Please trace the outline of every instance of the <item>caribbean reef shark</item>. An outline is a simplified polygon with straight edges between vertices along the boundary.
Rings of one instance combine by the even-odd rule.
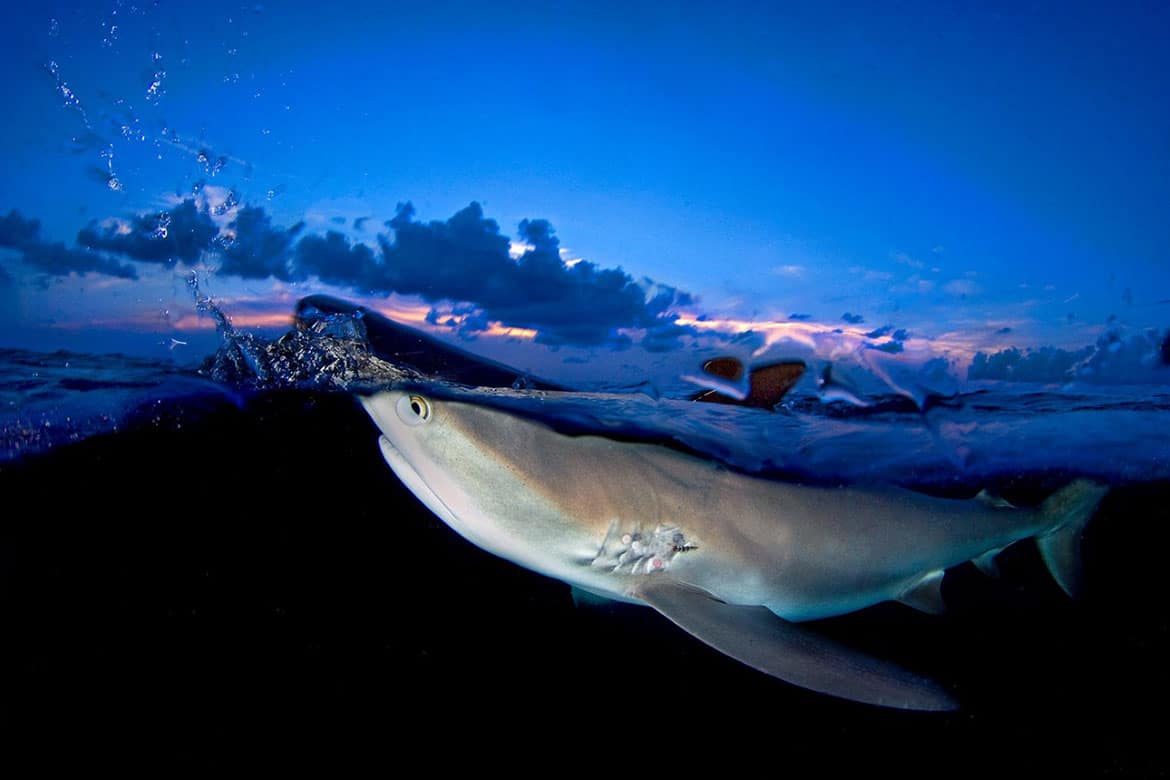
[[[995,554],[1013,542],[1034,536],[1053,577],[1070,594],[1077,587],[1080,536],[1107,488],[1084,480],[1072,482],[1035,509],[1018,509],[987,496],[953,501],[900,489],[810,487],[743,475],[706,460],[657,444],[624,442],[593,435],[568,436],[527,418],[476,403],[437,399],[419,392],[390,390],[361,399],[379,429],[382,455],[401,480],[434,513],[465,538],[487,551],[596,595],[650,606],[701,641],[755,668],[798,686],[861,702],[914,710],[954,709],[955,699],[935,682],[820,636],[799,622],[852,612],[891,599],[930,611],[942,610],[940,584],[946,568],[971,560],[985,569]]]

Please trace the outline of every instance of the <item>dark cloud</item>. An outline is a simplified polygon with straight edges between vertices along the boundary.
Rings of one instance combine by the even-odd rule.
[[[864,322],[864,316],[847,312],[842,315],[841,319],[850,324],[859,324]]]
[[[21,248],[31,243],[39,241],[40,222],[35,219],[26,219],[13,209],[9,214],[0,219],[0,246],[11,248]]]
[[[394,217],[385,223],[389,232],[377,236],[377,249],[351,240],[345,234],[331,230],[322,235],[299,236],[304,223],[289,228],[275,227],[262,207],[241,207],[222,235],[206,207],[189,198],[170,211],[131,218],[129,228],[101,227],[94,221],[79,232],[78,241],[85,247],[119,253],[132,259],[165,264],[194,263],[209,249],[221,256],[220,273],[245,278],[271,278],[293,282],[315,277],[323,282],[368,294],[398,293],[419,296],[430,303],[451,302],[468,308],[452,320],[460,335],[470,339],[494,322],[537,331],[537,341],[553,345],[626,347],[633,342],[627,330],[642,332],[641,342],[649,351],[675,348],[680,338],[697,333],[692,326],[679,325],[674,309],[696,303],[689,293],[645,279],[636,280],[620,268],[601,268],[587,261],[565,264],[553,226],[544,219],[525,220],[519,224],[519,236],[530,248],[516,259],[509,254],[511,241],[475,201],[445,221],[417,222],[412,204],[400,204]],[[112,260],[92,253],[72,258],[77,267],[87,257],[90,269],[115,274]],[[19,223],[0,223],[0,235],[28,229]],[[51,253],[41,258],[46,268],[65,261],[65,257]],[[359,229],[366,217],[354,222]]]
[[[417,294],[430,301],[448,300],[475,303],[485,322],[498,321],[508,326],[534,329],[540,343],[623,347],[632,342],[620,329],[645,330],[643,342],[649,349],[664,349],[694,329],[678,325],[670,308],[693,303],[692,296],[673,288],[646,282],[649,292],[621,269],[602,269],[584,260],[568,266],[560,257],[559,241],[547,220],[524,220],[519,226],[519,237],[532,247],[514,261],[508,253],[510,243],[495,221],[484,217],[480,204],[474,202],[444,222],[415,223],[411,204],[401,204],[395,217],[387,223],[395,237],[379,236],[383,263],[367,281],[377,291]]]
[[[1105,328],[1099,335],[1089,355],[1075,366],[1074,373],[1078,380],[1109,384],[1144,382],[1163,384],[1167,381],[1168,374],[1161,361],[1166,335],[1152,329],[1131,330],[1121,324]]]
[[[137,279],[137,270],[132,266],[121,263],[107,255],[88,250],[68,247],[62,242],[46,242],[40,239],[40,221],[35,219],[27,219],[13,210],[0,220],[0,246],[20,251],[24,263],[52,276],[67,276],[72,273],[80,274],[97,273],[127,279]],[[10,282],[12,277],[7,271],[2,272]]]
[[[877,345],[869,345],[868,348],[871,349],[889,354],[898,354],[904,351],[904,347],[902,343],[898,341],[890,341]]]
[[[381,268],[372,249],[362,243],[352,244],[346,236],[335,231],[328,231],[324,236],[310,235],[301,239],[296,246],[292,275],[295,280],[303,280],[314,275],[324,282],[351,288],[365,293],[390,292],[384,286],[381,276]]]
[[[883,338],[889,336],[891,340],[878,345],[869,345],[869,348],[874,349],[891,354],[896,354],[901,353],[904,349],[903,343],[908,337],[908,332],[904,329],[900,329],[894,330],[893,325],[885,325],[864,334],[866,338],[875,339]]]
[[[429,323],[440,325],[454,329],[457,335],[466,340],[473,340],[490,327],[490,322],[484,314],[473,305],[464,303],[454,306],[451,311],[445,318],[437,309],[433,308],[428,312],[426,319]]]
[[[991,354],[977,353],[968,370],[968,379],[992,379],[1050,383],[1076,380],[1100,384],[1165,383],[1168,369],[1160,361],[1170,335],[1151,330],[1131,330],[1119,325],[1104,329],[1093,345],[1074,351],[1049,346],[1034,350],[1006,349]]]
[[[245,207],[240,209],[225,235],[220,237],[219,243],[222,251],[221,273],[239,276],[243,278],[263,278],[272,277],[285,281],[293,281],[289,266],[290,254],[294,239],[305,225],[301,222],[288,229],[273,228],[269,215],[260,207]]]
[[[1088,348],[1075,352],[1053,347],[1045,347],[1035,350],[1022,350],[1013,347],[990,354],[977,352],[968,370],[968,380],[994,379],[1048,383],[1070,381],[1074,366],[1089,357],[1093,350]]]
[[[83,249],[67,248],[62,241],[53,243],[41,243],[24,248],[24,262],[54,276],[66,276],[71,273],[86,274],[92,272],[127,279],[138,279],[135,267],[121,263],[106,255]]]
[[[93,221],[79,232],[78,243],[91,249],[100,249],[120,253],[132,259],[173,265],[178,262],[189,264],[196,262],[204,251],[210,248],[219,231],[206,207],[199,208],[193,199],[187,199],[169,211],[154,214],[132,217],[129,232],[121,232],[118,227],[100,227]]]
[[[551,224],[543,219],[525,220],[519,226],[519,238],[532,247],[516,260],[509,253],[511,243],[495,221],[484,216],[481,206],[474,202],[445,221],[417,222],[412,204],[399,204],[395,217],[385,223],[389,231],[378,236],[377,250],[333,230],[296,239],[304,224],[288,229],[274,227],[262,207],[244,207],[218,241],[223,259],[220,272],[247,278],[271,278],[299,282],[311,277],[366,294],[398,293],[416,295],[431,303],[450,301],[462,307],[450,321],[461,337],[471,338],[487,329],[491,322],[538,331],[537,341],[553,344],[628,346],[633,341],[622,329],[644,330],[643,345],[653,350],[673,348],[680,337],[694,333],[692,327],[679,325],[672,309],[695,303],[688,293],[644,279],[639,282],[619,268],[603,269],[582,260],[568,266],[560,256],[559,241]],[[187,261],[198,257],[198,252],[161,251],[151,227],[169,215],[156,215],[137,221],[133,237],[86,235],[91,245],[118,246],[130,256],[157,259],[165,255]],[[171,224],[215,226],[188,200],[168,216]],[[448,324],[436,316],[435,324]]]
[[[806,321],[811,319],[812,315],[805,313],[793,313],[788,316],[788,320],[797,321]]]

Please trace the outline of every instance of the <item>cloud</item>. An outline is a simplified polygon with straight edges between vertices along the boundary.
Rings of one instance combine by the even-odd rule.
[[[891,354],[898,354],[904,352],[904,345],[898,341],[889,341],[878,345],[867,345],[867,348],[870,349]]]
[[[796,321],[806,321],[812,318],[812,314],[802,313],[791,313],[788,317],[789,320]]]
[[[139,278],[136,269],[129,265],[123,264],[108,256],[87,250],[66,247],[63,242],[33,244],[24,248],[24,262],[54,276],[66,276],[72,273],[83,275],[92,272],[132,280]]]
[[[958,297],[966,297],[976,295],[982,290],[976,283],[969,279],[955,279],[945,284],[943,289],[949,294]]]
[[[1048,346],[1033,350],[1022,350],[1013,347],[990,354],[977,352],[968,370],[968,379],[985,379],[1022,381],[1044,383],[1065,383],[1073,380],[1096,384],[1166,383],[1170,370],[1161,360],[1166,341],[1170,339],[1170,331],[1164,334],[1153,330],[1131,330],[1118,325],[1103,330],[1094,345],[1074,351]]]
[[[968,370],[968,380],[1007,380],[1046,383],[1066,382],[1071,380],[1074,366],[1090,357],[1093,351],[1090,346],[1075,352],[1053,347],[1045,347],[1035,350],[1023,350],[1013,347],[989,355],[982,352],[976,353]]]
[[[1099,336],[1088,357],[1075,366],[1074,373],[1078,380],[1097,383],[1119,384],[1141,382],[1165,383],[1170,375],[1164,362],[1166,340],[1170,338],[1170,331],[1164,334],[1152,329],[1132,330],[1118,324],[1105,329]]]
[[[892,257],[897,263],[902,264],[914,269],[922,269],[926,266],[924,262],[915,258],[904,252],[898,251],[892,252]]]
[[[19,248],[39,240],[40,222],[35,219],[26,219],[13,209],[6,217],[0,218],[0,246],[11,248]]]
[[[516,241],[503,234],[495,221],[486,217],[475,201],[445,221],[418,222],[412,204],[402,203],[373,248],[334,230],[297,237],[305,226],[275,227],[262,207],[241,207],[221,234],[207,208],[188,198],[170,211],[133,218],[128,225],[99,226],[94,221],[80,232],[78,241],[91,248],[113,251],[134,259],[168,264],[196,262],[210,248],[221,256],[219,273],[246,278],[272,278],[293,283],[313,278],[367,295],[395,293],[418,296],[429,303],[454,302],[470,306],[450,323],[466,339],[490,329],[492,323],[535,331],[538,342],[555,345],[626,347],[634,332],[649,351],[673,348],[681,337],[697,333],[692,325],[680,324],[674,309],[696,303],[688,293],[647,279],[636,280],[620,268],[603,268],[575,257],[566,262],[551,223],[542,219],[522,220]]]
[[[361,281],[376,291],[419,295],[429,301],[452,300],[475,304],[485,320],[537,331],[536,341],[549,344],[624,347],[632,340],[623,330],[643,330],[643,344],[649,349],[662,349],[694,330],[677,323],[671,308],[694,303],[691,296],[674,288],[649,282],[646,289],[620,268],[602,269],[587,261],[565,264],[552,225],[543,219],[521,221],[517,243],[500,233],[498,223],[485,217],[479,204],[474,202],[444,222],[416,223],[412,205],[402,204],[389,224],[395,237],[379,236],[381,264],[373,263]],[[526,248],[514,259],[510,253],[517,244]]]
[[[40,221],[35,219],[27,219],[14,210],[0,220],[0,247],[21,251],[23,262],[51,276],[67,276],[73,273],[81,275],[96,273],[126,279],[137,279],[137,272],[135,268],[106,255],[88,250],[68,247],[62,242],[47,242],[40,239]],[[4,270],[4,276],[11,283],[11,274]]]
[[[102,227],[93,221],[79,232],[78,243],[90,248],[116,252],[135,260],[173,265],[178,262],[191,264],[199,260],[203,252],[210,248],[219,231],[206,206],[199,208],[193,199],[187,199],[169,211],[132,217],[127,228],[121,224]]]
[[[804,276],[806,271],[806,267],[799,265],[789,264],[774,267],[771,272],[775,274],[791,278],[799,278]]]
[[[346,236],[336,231],[328,231],[324,236],[310,235],[304,237],[297,243],[293,262],[292,279],[299,282],[314,276],[326,283],[349,287],[362,292],[392,292],[383,286],[379,264],[372,249],[364,244],[358,243],[352,244]]]
[[[288,264],[294,238],[305,227],[302,221],[287,229],[274,228],[269,217],[262,207],[242,207],[219,240],[222,251],[222,262],[219,273],[234,275],[244,278],[262,278],[271,277],[284,281],[293,281],[293,275]]]
[[[862,315],[847,312],[842,315],[841,319],[850,324],[859,324],[865,321]]]

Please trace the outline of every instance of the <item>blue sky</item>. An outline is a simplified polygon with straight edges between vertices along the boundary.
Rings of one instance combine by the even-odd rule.
[[[753,327],[760,341],[809,345],[838,328],[859,342],[881,325],[903,330],[909,354],[1091,344],[1113,318],[1133,329],[1166,327],[1170,318],[1170,53],[1170,11],[1161,5],[857,4],[466,3],[380,4],[103,2],[14,11],[0,48],[8,78],[0,211],[19,236],[0,237],[1,343],[10,346],[147,351],[204,334],[182,277],[193,266],[241,324],[277,323],[299,296],[324,289],[385,307],[422,324],[428,311],[439,332],[489,348],[496,332],[566,350],[672,350]],[[243,208],[262,209],[266,235],[287,235],[287,256],[273,275],[235,273],[222,241],[185,255],[148,257],[110,239],[82,246],[79,236],[141,232],[151,216],[180,207],[186,198],[229,238]],[[406,201],[430,254],[407,251],[385,224]],[[475,202],[481,211],[469,230],[492,247],[471,255],[448,222]],[[524,238],[521,222],[556,241],[512,247],[518,272],[500,263],[500,247]],[[301,242],[334,230],[348,251],[331,253]],[[386,257],[435,276],[385,271]]]

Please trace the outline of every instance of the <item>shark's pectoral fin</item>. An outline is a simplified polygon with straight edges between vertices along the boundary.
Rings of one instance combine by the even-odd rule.
[[[752,667],[795,685],[859,702],[912,710],[950,710],[957,706],[954,700],[935,682],[821,636],[811,630],[781,619],[765,607],[728,605],[703,590],[664,576],[651,576],[634,594],[680,627],[712,647]]]
[[[607,607],[615,603],[613,599],[586,588],[575,586],[570,586],[571,596],[574,606],[579,608],[586,607],[590,608]]]
[[[1000,547],[988,551],[972,560],[972,562],[984,575],[995,578],[998,578],[1001,574],[996,558],[998,555],[1004,551],[1005,547]]]
[[[945,570],[934,570],[923,575],[911,583],[897,598],[900,602],[925,613],[939,615],[945,612],[946,608],[941,589],[942,582],[945,575]]]

